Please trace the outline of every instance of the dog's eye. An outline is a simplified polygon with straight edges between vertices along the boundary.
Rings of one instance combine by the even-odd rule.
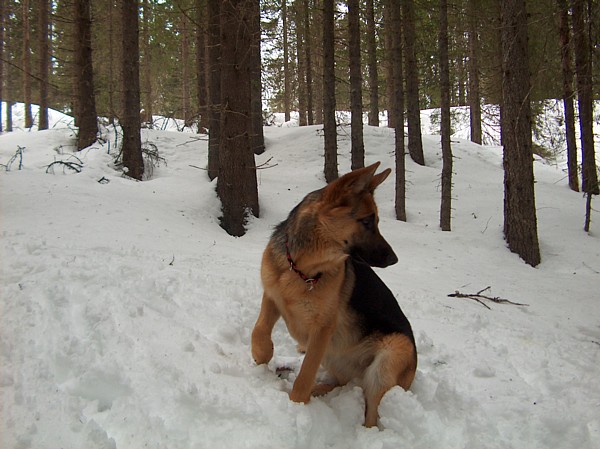
[[[360,220],[359,220],[364,227],[368,230],[372,230],[374,227],[375,219],[374,215],[370,215],[370,216],[364,218]]]

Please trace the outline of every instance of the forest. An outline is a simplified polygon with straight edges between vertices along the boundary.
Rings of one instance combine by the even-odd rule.
[[[272,113],[284,113],[286,122],[293,117],[299,126],[322,124],[324,136],[324,176],[328,182],[338,176],[336,135],[341,111],[350,111],[353,169],[364,166],[363,126],[386,126],[396,129],[396,216],[405,221],[404,157],[406,152],[416,163],[424,164],[419,110],[438,107],[444,166],[441,176],[440,228],[451,230],[452,168],[452,107],[468,106],[472,142],[483,142],[482,123],[490,119],[487,104],[500,106],[492,113],[500,116],[505,173],[505,237],[510,247],[534,267],[538,262],[532,153],[551,158],[556,151],[567,151],[570,189],[587,193],[586,231],[590,228],[592,195],[599,194],[593,131],[594,109],[600,75],[600,10],[597,0],[406,0],[401,2],[366,0],[267,0],[259,1],[175,0],[171,1],[81,0],[1,1],[0,98],[6,102],[4,131],[11,132],[13,102],[25,103],[25,127],[47,128],[47,107],[73,115],[78,129],[78,149],[86,148],[98,138],[98,123],[119,124],[123,135],[120,161],[127,176],[141,180],[144,176],[144,156],[139,137],[140,127],[154,128],[154,116],[182,119],[183,125],[209,135],[208,178],[218,178],[217,191],[223,205],[222,227],[233,235],[244,235],[248,213],[259,216],[254,155],[264,152],[263,126],[270,124]],[[531,142],[542,107],[546,100],[564,103],[565,148],[544,148]],[[39,117],[32,117],[30,104],[40,104]]]

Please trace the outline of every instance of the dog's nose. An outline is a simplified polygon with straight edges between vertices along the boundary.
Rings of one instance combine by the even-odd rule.
[[[396,264],[398,262],[398,258],[394,252],[393,251],[389,253],[388,254],[386,258],[386,266],[388,266]]]

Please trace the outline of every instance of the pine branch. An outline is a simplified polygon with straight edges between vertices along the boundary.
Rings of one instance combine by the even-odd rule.
[[[452,294],[448,294],[448,297],[452,297],[461,298],[471,299],[479,303],[488,309],[492,309],[486,304],[481,300],[488,300],[498,304],[510,304],[520,306],[528,306],[528,304],[518,303],[510,301],[510,300],[497,297],[491,297],[486,295],[482,295],[483,292],[492,288],[489,286],[481,290],[476,293],[466,294],[456,291]]]

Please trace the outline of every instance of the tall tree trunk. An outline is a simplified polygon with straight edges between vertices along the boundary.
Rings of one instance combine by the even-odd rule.
[[[572,0],[572,10],[575,52],[575,66],[577,81],[577,86],[581,143],[582,151],[582,191],[588,194],[598,195],[600,193],[598,183],[595,156],[593,126],[593,95],[592,72],[592,46],[588,28],[590,18],[586,6],[586,0]]]
[[[207,25],[208,27],[206,4],[205,0],[195,0],[196,6],[196,60],[197,82],[197,97],[198,109],[200,116],[198,127],[198,133],[205,133],[209,126],[208,101],[208,79],[207,40]]]
[[[230,235],[241,236],[245,234],[245,226],[249,213],[259,216],[256,170],[254,156],[250,144],[249,131],[251,127],[251,59],[250,54],[253,41],[252,31],[253,9],[255,0],[228,0],[221,3],[221,89],[223,109],[222,114],[220,161],[220,169],[217,184],[217,191],[222,203],[221,225]]]
[[[39,40],[39,64],[40,92],[39,115],[38,129],[43,130],[48,129],[48,84],[49,66],[50,62],[49,57],[49,12],[50,4],[49,0],[40,0],[39,4],[40,8],[39,15],[39,28],[38,32]]]
[[[122,0],[121,22],[122,26],[122,42],[123,54],[121,59],[122,63],[123,97],[123,114],[120,121],[123,129],[123,164],[129,177],[142,181],[144,170],[144,164],[141,147],[140,130],[141,125],[140,108],[139,48],[139,0]]]
[[[425,165],[422,143],[419,98],[419,80],[416,56],[416,40],[414,0],[406,0],[402,2],[403,25],[406,62],[406,82],[408,130],[408,147],[409,153],[414,162],[420,165]]]
[[[393,102],[393,115],[396,121],[395,134],[395,170],[396,174],[395,185],[395,211],[397,220],[403,221],[407,221],[406,206],[406,185],[405,162],[404,121],[404,100],[403,77],[402,34],[402,21],[400,4],[395,0],[386,0],[384,13],[386,22],[385,27],[394,30],[391,36],[392,40],[390,47],[390,65],[392,68],[392,90],[395,96],[391,99]]]
[[[298,91],[298,104],[299,126],[305,126],[308,124],[307,117],[307,96],[305,48],[306,45],[304,33],[304,15],[303,10],[304,6],[303,2],[297,1],[294,4],[295,10],[294,8],[296,23],[296,51],[297,69]]]
[[[153,103],[152,80],[152,53],[150,43],[150,30],[149,32],[151,14],[149,2],[148,0],[143,0],[142,7],[142,35],[141,39],[142,43],[143,60],[142,58],[143,66],[142,74],[143,78],[143,89],[142,102],[144,113],[142,117],[142,121],[146,122],[151,129],[153,126]]]
[[[25,127],[30,129],[33,125],[33,119],[31,105],[31,61],[30,38],[30,25],[29,14],[30,16],[29,0],[22,0],[23,30],[22,53],[22,64],[23,70],[22,74],[23,86],[23,100],[25,111]]]
[[[323,40],[322,33],[323,35],[322,14],[323,10],[322,5],[322,0],[312,0],[313,20],[313,26],[311,36],[311,48],[314,53],[312,59],[314,68],[313,85],[313,98],[315,113],[315,124],[323,124],[323,58],[321,52],[321,47]]]
[[[469,86],[467,94],[470,112],[470,131],[471,141],[475,143],[482,144],[482,129],[481,102],[479,86],[479,66],[478,62],[479,56],[479,36],[477,22],[477,14],[478,4],[477,0],[468,0],[468,47],[469,51],[468,68],[468,78]]]
[[[79,128],[77,146],[79,150],[88,147],[96,141],[98,130],[93,74],[92,57],[91,32],[91,0],[75,0],[75,20],[76,32],[73,37],[74,38],[76,77],[77,81],[77,96],[76,100],[77,108],[77,124]]]
[[[291,94],[290,81],[289,56],[288,25],[287,0],[281,0],[282,5],[281,8],[283,35],[283,39],[284,77],[284,110],[285,122],[289,122],[291,118],[290,111],[291,111],[290,100],[290,92]]]
[[[386,81],[386,98],[387,120],[387,126],[394,129],[397,121],[395,115],[395,96],[394,69],[392,61],[393,57],[393,42],[396,33],[401,31],[402,21],[397,29],[393,24],[393,20],[390,15],[390,11],[393,6],[389,3],[394,0],[386,0],[386,6],[384,9],[384,50],[386,56],[383,61]],[[398,12],[401,21],[401,9]],[[402,50],[402,45],[399,46]],[[404,113],[404,107],[402,112]]]
[[[324,173],[326,181],[330,182],[334,180],[338,177],[337,157],[337,135],[335,111],[336,107],[335,86],[335,62],[334,23],[334,0],[323,0],[323,105],[324,139]]]
[[[502,60],[503,79],[502,84],[502,140],[504,147],[504,187],[505,191],[504,208],[504,234],[510,250],[516,253],[529,265],[536,266],[541,262],[537,232],[537,224],[535,204],[530,101],[530,78],[528,60],[527,14],[524,0],[501,0]]]
[[[262,106],[261,55],[261,21],[260,2],[257,0],[251,3],[252,8],[251,33],[252,44],[251,45],[251,128],[250,132],[251,148],[254,154],[262,154],[265,150],[263,123]]]
[[[305,77],[306,83],[306,97],[307,119],[307,125],[314,125],[314,114],[312,69],[312,45],[310,45],[311,40],[310,13],[309,4],[308,0],[303,0],[304,24],[304,34],[306,42],[304,46],[305,60],[305,67],[306,73]]]
[[[448,49],[448,10],[447,0],[440,0],[439,47],[440,70],[441,112],[441,145],[442,149],[443,165],[441,177],[441,198],[440,221],[440,228],[444,231],[451,231],[451,225],[452,182],[452,162],[451,135],[450,96],[450,77]]]
[[[364,149],[363,132],[362,113],[363,109],[362,100],[362,86],[360,34],[360,12],[359,8],[360,4],[360,0],[348,0],[348,30],[349,52],[350,92],[351,122],[351,169],[355,169],[364,167]]]
[[[181,36],[180,51],[181,59],[180,63],[181,69],[181,99],[182,115],[185,126],[190,126],[192,119],[190,111],[190,106],[189,102],[190,98],[190,86],[189,63],[189,22],[186,11],[182,9],[180,19],[180,30]]]
[[[5,77],[3,62],[4,54],[4,43],[5,35],[4,37],[5,19],[5,0],[0,0],[0,103],[3,101],[6,101],[3,88]],[[2,108],[0,104],[0,133],[4,132],[3,131],[3,125]]]
[[[369,91],[369,105],[368,124],[371,126],[379,126],[379,97],[378,80],[377,59],[376,30],[373,0],[366,0],[366,10],[367,38],[366,42],[367,46],[367,56]]]
[[[109,27],[108,31],[109,47],[108,75],[109,79],[108,93],[109,109],[109,121],[111,125],[115,123],[116,110],[114,96],[114,86],[121,84],[116,81],[114,66],[115,56],[115,47],[114,28],[113,23],[115,23],[114,13],[115,7],[113,0],[109,0],[108,5],[108,21]]]
[[[219,175],[220,126],[221,118],[221,49],[220,36],[221,0],[208,0],[208,37],[209,43],[208,47],[209,67],[209,136],[208,163],[208,174],[210,181]]]
[[[578,161],[575,128],[574,93],[573,89],[574,75],[572,65],[571,42],[569,20],[569,8],[566,0],[557,0],[559,23],[559,30],[561,54],[561,60],[563,80],[563,99],[565,120],[567,153],[567,162],[569,186],[573,191],[579,192]]]

